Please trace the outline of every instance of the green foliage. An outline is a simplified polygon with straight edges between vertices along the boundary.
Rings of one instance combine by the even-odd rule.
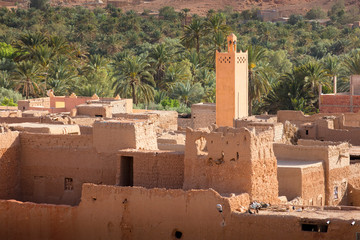
[[[321,19],[326,17],[326,14],[321,8],[317,7],[318,8],[313,8],[308,11],[305,16],[305,18],[310,20],[317,19]]]
[[[192,14],[192,22],[185,21],[186,16],[190,16],[192,12],[185,8],[179,12],[170,7],[162,7],[159,18],[153,17],[146,11],[140,15],[133,11],[125,12],[110,5],[104,9],[97,8],[92,10],[80,7],[68,8],[47,6],[43,0],[36,0],[38,4],[36,8],[47,10],[43,11],[34,8],[12,10],[0,9],[0,87],[13,91],[19,90],[26,98],[45,96],[47,90],[52,89],[56,95],[68,95],[74,92],[78,95],[90,96],[95,93],[102,97],[110,97],[119,93],[122,97],[131,97],[138,106],[160,109],[174,109],[180,112],[189,112],[191,104],[199,102],[216,102],[215,51],[226,51],[226,36],[233,31],[238,37],[237,46],[239,50],[248,50],[249,58],[249,77],[250,109],[257,113],[264,111],[275,113],[278,109],[301,109],[307,112],[316,112],[318,100],[317,87],[322,83],[324,92],[332,92],[332,79],[336,76],[338,80],[338,90],[349,91],[349,74],[360,74],[358,46],[360,46],[360,29],[344,27],[345,23],[352,23],[360,17],[358,8],[346,9],[343,1],[336,2],[328,13],[331,20],[325,27],[315,21],[307,22],[302,15],[292,15],[287,23],[259,22],[256,9],[237,12],[229,7],[219,11],[210,10],[205,18]],[[305,15],[305,19],[316,19],[324,16],[320,9],[312,9]]]
[[[31,0],[30,3],[30,7],[42,10],[44,10],[48,7],[49,1],[50,0]]]
[[[5,104],[5,102],[10,104],[15,103],[19,100],[23,99],[22,98],[21,94],[20,94],[17,92],[10,89],[5,89],[7,88],[0,87],[0,101]],[[12,106],[10,105],[5,105],[8,106]],[[8,100],[5,100],[6,99]]]
[[[4,97],[1,102],[1,106],[17,106],[16,102],[15,104],[13,100],[14,99],[10,99],[6,97]]]
[[[160,103],[164,108],[170,107],[171,108],[176,108],[180,106],[180,104],[178,100],[176,99],[171,99],[168,97],[164,98]]]
[[[7,59],[12,59],[14,57],[15,49],[9,44],[3,43],[5,42],[0,42],[0,59],[6,58]]]

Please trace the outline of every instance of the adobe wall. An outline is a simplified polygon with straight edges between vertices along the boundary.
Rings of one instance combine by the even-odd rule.
[[[312,115],[304,115],[304,113],[300,111],[285,110],[281,110],[277,112],[277,121],[283,123],[284,125],[285,121],[287,121],[291,122],[291,123],[296,125],[298,127],[302,124],[311,122],[315,122],[315,121],[323,118],[330,115],[331,116],[340,116],[343,114],[339,113],[333,114],[324,113],[320,113]]]
[[[10,240],[67,239],[175,239],[175,230],[182,233],[182,239],[221,239],[231,224],[231,211],[249,205],[249,200],[247,194],[229,197],[223,197],[212,190],[193,190],[189,191],[177,190],[133,188],[84,184],[83,189],[81,203],[76,207],[56,205],[27,203],[0,200],[0,238]],[[223,208],[222,216],[216,209],[216,204],[221,204]],[[222,227],[223,216],[226,221]],[[227,239],[233,239],[230,234]]]
[[[49,97],[45,97],[43,98],[39,98],[24,100],[19,100],[18,103],[18,109],[21,110],[30,110],[30,108],[42,107],[45,108],[50,108],[50,99]]]
[[[278,184],[279,192],[279,196],[286,196],[288,201],[290,201],[297,197],[301,197],[302,195],[302,184],[301,169],[299,168],[292,168],[278,167],[277,172]]]
[[[63,205],[39,204],[28,202],[21,202],[13,200],[0,200],[0,239],[13,240],[32,240],[49,239],[53,240],[74,239],[79,235],[75,230],[74,226],[76,226],[78,220],[76,217],[77,208]]]
[[[121,113],[132,113],[133,109],[133,104],[132,99],[120,99],[122,100],[111,101],[111,110],[112,114]]]
[[[212,188],[221,193],[239,193],[246,192],[250,194],[251,199],[255,200],[272,202],[277,201],[278,187],[276,176],[277,166],[275,157],[272,148],[272,140],[273,136],[271,131],[262,132],[257,135],[244,128],[235,129],[233,128],[220,128],[212,132],[196,131],[187,128],[186,139],[185,156],[184,165],[185,163],[184,175],[184,189]]]
[[[359,216],[355,211],[317,211],[313,212],[307,213],[302,212],[289,214],[289,213],[274,215],[269,214],[249,215],[238,213],[233,213],[231,216],[232,221],[237,224],[227,229],[228,235],[226,235],[225,239],[230,239],[236,236],[240,236],[244,239],[251,240],[262,240],[269,239],[273,240],[280,239],[293,239],[291,240],[318,239],[334,240],[345,239],[356,239],[356,235],[360,230],[359,224],[357,224]],[[326,223],[329,219],[331,220],[328,226],[327,232],[320,232],[302,231],[302,224],[312,224],[327,225]],[[351,223],[355,219],[356,223],[353,227]]]
[[[107,121],[98,121],[93,124],[93,142],[95,147],[98,152],[115,153],[119,150],[131,148],[131,149],[158,150],[157,143],[156,134],[154,129],[154,125],[146,121],[136,120],[119,121],[113,120]]]
[[[10,110],[0,110],[0,118],[7,117],[20,117],[22,116],[22,112],[19,110],[14,110],[8,109]]]
[[[352,128],[351,130],[347,129],[331,129],[324,127],[319,126],[318,128],[317,126],[317,139],[321,140],[338,142],[341,141],[347,141],[353,145],[360,145],[360,128]]]
[[[325,183],[325,205],[336,205],[346,201],[347,178],[349,177],[349,165],[350,161],[349,154],[349,145],[346,143],[323,142],[307,140],[300,140],[297,145],[278,144],[274,142],[274,153],[278,160],[297,160],[306,162],[309,161],[320,161],[324,163]],[[336,199],[334,192],[337,186],[337,197]]]
[[[110,118],[112,117],[111,108],[109,105],[97,104],[79,104],[81,105],[77,105],[76,108],[77,115],[81,115],[93,117],[99,117]]]
[[[0,117],[0,123],[14,123],[31,122],[39,122],[39,124],[42,120],[42,118],[40,117]]]
[[[65,204],[74,205],[79,204],[81,193],[81,188],[82,184],[88,182],[102,184],[115,184],[116,170],[116,162],[117,158],[115,154],[98,154],[93,146],[92,135],[54,135],[40,134],[20,133],[21,151],[21,200],[43,203]],[[70,190],[67,186],[66,179],[71,179]]]
[[[303,168],[301,169],[302,175],[301,173],[302,189],[301,196],[304,201],[305,199],[305,203],[306,205],[315,206],[324,206],[325,204],[325,175],[323,167],[320,163],[318,166]]]
[[[244,197],[231,197],[235,199],[230,203],[229,198],[222,197],[213,190],[193,190],[189,191],[177,190],[154,189],[132,188],[124,188],[108,186],[99,186],[86,184],[83,191],[81,203],[79,207],[79,219],[88,219],[82,223],[82,227],[89,230],[81,233],[81,239],[98,239],[104,236],[110,239],[175,239],[174,234],[176,230],[182,233],[182,239],[221,239],[228,228],[220,226],[223,220],[221,215],[216,208],[216,204],[221,204],[223,207],[223,215],[225,219],[225,223],[231,219],[231,208],[239,208],[248,204],[249,200]]]
[[[20,194],[20,150],[19,132],[6,132],[4,133],[0,133],[0,195],[0,199],[17,199]]]
[[[192,127],[192,119],[190,118],[179,118],[177,119],[178,129],[180,131],[185,131],[187,127]]]
[[[156,131],[160,133],[164,131],[176,131],[178,127],[178,113],[175,111],[160,111],[148,110],[134,109],[134,113],[121,113],[113,114],[113,118],[114,117],[122,119],[128,119],[133,120],[142,119],[150,121],[157,128]]]
[[[274,137],[273,140],[274,142],[278,142],[282,141],[283,136],[284,132],[284,128],[282,123],[272,122],[265,122],[253,121],[249,121],[242,119],[235,119],[234,122],[234,127],[237,128],[245,127],[248,128],[254,128],[257,132],[262,131],[266,131],[270,128],[272,129]]]
[[[351,185],[353,184],[349,184],[348,187],[348,204],[351,206],[360,206],[360,189],[356,186]]]
[[[200,103],[196,104],[191,105],[191,112],[192,126],[191,126],[193,129],[204,128],[208,127],[216,123],[216,104],[210,103]]]
[[[0,238],[9,240],[68,239],[145,239],[175,239],[175,230],[182,233],[181,239],[187,240],[200,239],[240,239],[256,240],[267,239],[291,239],[295,240],[312,239],[325,239],[329,240],[350,239],[356,239],[356,234],[360,230],[358,209],[348,210],[321,210],[314,207],[300,212],[262,211],[258,214],[241,213],[236,210],[248,205],[249,201],[246,195],[233,196],[229,198],[221,196],[213,190],[193,190],[189,191],[175,190],[134,188],[85,184],[83,187],[82,200],[79,206],[74,207],[57,205],[26,203],[0,200]],[[327,225],[327,232],[302,231],[302,224]],[[220,204],[224,207],[222,216],[216,209],[216,204]],[[355,220],[355,225],[350,224]],[[326,224],[329,219],[330,223]]]
[[[184,153],[163,151],[138,151],[130,150],[126,151],[120,151],[117,163],[117,171],[116,184],[120,185],[119,179],[121,178],[121,156],[133,157],[133,186],[140,186],[148,188],[160,188],[181,189],[183,185],[184,173]]]

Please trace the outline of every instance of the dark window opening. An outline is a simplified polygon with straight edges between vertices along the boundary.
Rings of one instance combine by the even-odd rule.
[[[239,160],[239,153],[237,151],[236,155],[236,159]]]
[[[306,135],[310,134],[309,133],[309,130],[306,130]]]
[[[95,117],[103,117],[103,115],[95,115]]]
[[[23,107],[23,110],[25,110],[25,107]]]
[[[308,224],[302,224],[302,231],[319,232],[327,232],[328,228],[328,225],[324,225]]]
[[[182,235],[182,232],[178,231],[175,231],[175,238],[177,239],[181,239]]]
[[[334,199],[338,199],[339,197],[338,191],[339,192],[338,186],[335,186],[334,189]]]
[[[73,190],[73,179],[71,178],[65,178],[64,183],[64,190],[71,190],[69,191]]]
[[[133,186],[133,157],[123,156],[121,157],[120,170],[120,186]]]

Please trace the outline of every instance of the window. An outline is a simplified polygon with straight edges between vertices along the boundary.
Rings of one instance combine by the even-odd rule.
[[[319,232],[327,232],[328,228],[328,226],[327,225],[307,224],[302,224],[302,231]]]
[[[65,178],[64,185],[64,190],[72,191],[73,189],[73,179],[71,178]]]
[[[338,186],[335,186],[334,189],[334,199],[338,199],[339,195],[338,197]]]
[[[309,133],[309,130],[306,130],[306,135],[310,134]]]

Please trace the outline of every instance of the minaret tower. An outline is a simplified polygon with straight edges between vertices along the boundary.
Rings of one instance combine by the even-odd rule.
[[[227,37],[228,51],[227,53],[222,53],[216,52],[216,124],[219,126],[233,126],[233,120],[239,118],[248,116],[248,55],[247,51],[237,53],[236,46],[237,42],[237,38],[233,33]]]

